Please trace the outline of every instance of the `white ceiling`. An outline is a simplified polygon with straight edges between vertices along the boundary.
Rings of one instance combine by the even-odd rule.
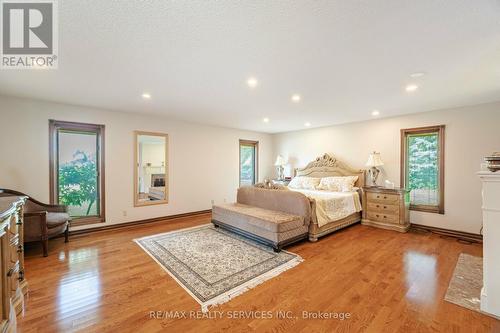
[[[370,119],[373,108],[380,110],[380,117],[500,100],[500,0],[471,0],[297,1],[167,1],[163,0],[141,1],[59,0],[59,70],[0,70],[0,94],[21,96],[121,111],[161,114],[172,118],[237,128],[269,132],[303,129],[305,122],[310,122],[312,127]],[[246,79],[254,75],[260,82],[253,91],[246,86]],[[404,85],[415,82],[421,88],[413,94],[405,92]],[[292,103],[290,97],[294,92],[302,95],[301,103]],[[412,79],[409,75],[418,71],[427,72],[423,78]],[[145,90],[153,96],[146,102],[140,97]],[[271,122],[262,123],[265,116]]]

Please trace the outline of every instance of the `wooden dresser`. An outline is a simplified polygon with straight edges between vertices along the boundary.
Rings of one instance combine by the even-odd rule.
[[[0,265],[1,269],[0,282],[1,292],[0,309],[1,315],[0,332],[16,332],[16,315],[23,311],[24,307],[24,296],[27,291],[27,283],[24,277],[23,227],[23,207],[27,197],[12,196],[0,197]]]
[[[381,187],[363,187],[363,201],[362,224],[401,232],[405,232],[410,228],[409,213],[409,201],[408,190],[400,188],[396,189],[388,189]]]

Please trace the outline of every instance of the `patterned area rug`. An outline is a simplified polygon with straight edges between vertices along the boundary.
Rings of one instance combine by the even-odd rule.
[[[481,289],[483,285],[483,261],[482,257],[477,257],[462,253],[461,252],[455,270],[445,297],[446,301],[456,304],[474,311],[480,312],[480,299]]]
[[[135,242],[142,248],[156,261],[201,305],[203,311],[208,311],[209,306],[224,303],[263,282],[299,264],[302,260],[301,256],[285,251],[276,253],[270,248],[243,237],[219,228],[215,228],[210,224],[136,239]]]

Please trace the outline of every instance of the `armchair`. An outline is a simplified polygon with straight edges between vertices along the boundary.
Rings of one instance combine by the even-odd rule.
[[[61,234],[64,233],[65,238],[65,242],[69,242],[69,227],[71,219],[68,213],[67,206],[61,205],[51,205],[42,203],[23,193],[8,189],[0,189],[0,196],[28,196],[24,209],[24,242],[34,242],[39,241],[42,245],[44,257],[48,256],[48,240]]]

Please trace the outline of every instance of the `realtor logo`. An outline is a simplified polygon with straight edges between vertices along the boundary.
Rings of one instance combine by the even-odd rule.
[[[2,41],[1,64],[2,69],[26,69],[57,68],[57,52],[58,48],[57,29],[57,5],[56,0],[1,0]]]

